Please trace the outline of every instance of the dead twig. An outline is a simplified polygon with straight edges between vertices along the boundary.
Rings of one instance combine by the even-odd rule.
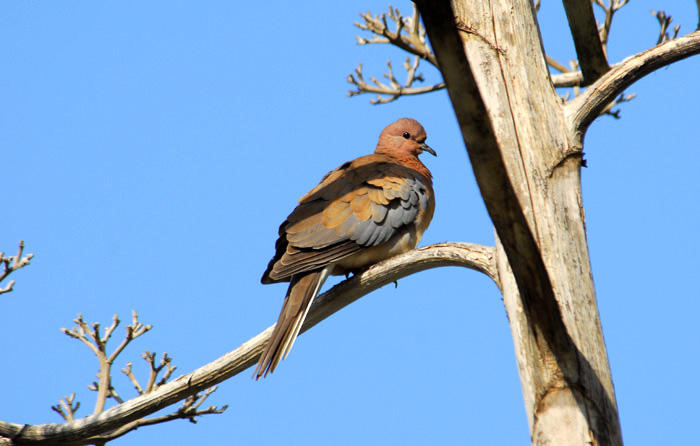
[[[375,17],[369,12],[359,14],[365,22],[353,24],[358,28],[374,33],[370,39],[357,36],[357,43],[361,45],[380,43],[389,43],[400,48],[409,53],[415,55],[437,67],[437,60],[426,40],[426,32],[420,21],[418,9],[414,3],[412,17],[405,17],[395,8],[389,6],[389,11]],[[389,25],[389,20],[395,25],[392,31]]]
[[[656,18],[659,24],[660,28],[659,35],[657,41],[657,45],[670,40],[676,39],[678,35],[680,29],[680,25],[677,25],[672,28],[673,32],[672,35],[668,29],[672,21],[672,16],[668,15],[664,10],[656,11],[652,10],[651,12]]]
[[[111,432],[102,435],[91,437],[85,440],[85,444],[98,443],[102,444],[120,437],[140,427],[158,424],[178,419],[185,419],[196,424],[200,416],[211,414],[220,414],[227,410],[228,404],[221,407],[212,405],[200,410],[201,406],[210,395],[217,390],[217,385],[207,389],[203,392],[199,392],[186,398],[177,410],[169,414],[157,417],[147,418],[142,418],[131,422]]]
[[[74,402],[76,394],[74,392],[69,396],[59,399],[59,404],[50,407],[51,409],[58,413],[65,421],[71,421],[75,420],[75,414],[80,406],[80,402],[76,401]]]
[[[614,100],[604,108],[600,115],[607,115],[611,116],[616,119],[620,119],[620,109],[613,110],[614,107],[622,103],[630,101],[636,97],[635,93],[627,95],[623,92]]]
[[[364,22],[354,24],[359,28],[372,33],[372,37],[368,38],[357,36],[357,43],[361,45],[387,43],[398,47],[414,56],[413,61],[408,56],[403,66],[407,73],[406,81],[402,83],[396,79],[390,60],[387,64],[389,72],[384,74],[389,83],[384,83],[371,76],[369,83],[364,80],[361,64],[355,69],[355,73],[347,75],[347,81],[357,88],[348,92],[348,96],[354,96],[365,93],[377,94],[377,98],[369,101],[373,104],[379,104],[393,101],[402,96],[427,93],[444,88],[444,82],[424,87],[413,87],[414,82],[424,82],[424,76],[416,72],[422,59],[437,67],[437,61],[427,42],[425,30],[421,24],[418,9],[414,4],[412,17],[405,17],[395,8],[389,6],[389,11],[377,16],[369,12],[360,14]]]
[[[636,97],[635,93],[627,95],[623,92],[620,95],[603,108],[599,114],[599,116],[608,115],[616,119],[620,119],[620,109],[613,109],[618,105],[630,101]],[[583,91],[581,87],[576,85],[572,87],[573,97],[575,98],[581,95]],[[567,72],[575,72],[578,68],[578,62],[573,60],[569,62],[571,67]],[[571,98],[570,92],[567,92],[566,96],[562,97],[564,103],[568,102]]]
[[[564,65],[547,55],[545,55],[545,58],[548,65],[561,73],[568,73],[573,71],[569,69],[564,66]]]
[[[74,321],[76,326],[69,330],[64,328],[61,330],[69,337],[80,340],[97,356],[100,366],[98,374],[98,381],[94,381],[87,387],[98,394],[94,413],[104,412],[106,400],[111,398],[119,404],[125,403],[111,384],[111,369],[115,360],[129,343],[150,330],[153,326],[140,323],[135,310],[132,314],[132,323],[126,327],[126,335],[120,344],[108,355],[107,350],[107,343],[120,323],[118,316],[114,316],[111,324],[102,333],[99,323],[88,324],[79,313]],[[153,425],[177,419],[186,419],[196,424],[198,416],[210,414],[219,414],[224,412],[228,406],[218,407],[214,405],[200,409],[205,400],[218,388],[214,386],[186,398],[178,409],[169,414],[157,417],[134,420],[104,434],[87,438],[71,444],[104,444],[142,426]],[[131,362],[127,362],[122,371],[131,381],[139,396],[155,391],[169,380],[176,369],[167,353],[163,353],[159,361],[156,361],[156,353],[145,351],[142,356],[148,365],[149,373],[146,385],[142,386],[133,372]],[[58,404],[50,407],[67,422],[76,420],[75,414],[80,406],[79,402],[75,400],[75,393],[61,399]]]
[[[99,361],[98,381],[88,388],[94,388],[98,393],[94,413],[103,412],[108,397],[118,398],[114,392],[111,383],[111,368],[116,358],[130,342],[150,330],[153,326],[140,323],[135,310],[132,314],[132,324],[126,326],[126,334],[124,339],[111,354],[107,354],[106,345],[120,321],[117,315],[113,316],[112,324],[104,330],[104,335],[100,331],[100,324],[95,322],[91,325],[84,321],[80,313],[74,321],[76,326],[71,329],[61,328],[62,332],[72,338],[80,340],[95,354]]]
[[[24,246],[24,242],[20,241],[17,255],[13,256],[5,257],[4,252],[0,252],[0,263],[2,263],[3,268],[0,272],[0,283],[12,273],[17,270],[30,264],[30,260],[33,258],[34,254],[28,254],[23,257]],[[0,294],[11,292],[16,281],[12,280],[4,287],[0,287]]]
[[[354,96],[365,93],[372,93],[377,94],[376,98],[369,101],[373,104],[378,104],[391,102],[399,98],[400,96],[421,94],[430,92],[445,88],[445,84],[441,83],[424,87],[413,87],[413,82],[425,80],[421,74],[415,74],[419,63],[419,59],[416,55],[412,64],[408,56],[403,65],[407,72],[407,78],[405,83],[401,84],[395,77],[391,62],[387,61],[388,72],[383,75],[389,80],[388,84],[384,83],[373,77],[369,78],[371,83],[367,83],[363,76],[361,63],[355,70],[355,74],[348,75],[347,81],[357,87],[357,89],[348,91],[348,96]]]
[[[593,0],[593,3],[598,6],[604,11],[605,17],[603,24],[599,24],[599,29],[598,29],[602,46],[606,57],[607,57],[607,44],[609,37],[613,17],[616,12],[627,4],[630,0],[608,0],[607,5],[604,0]]]

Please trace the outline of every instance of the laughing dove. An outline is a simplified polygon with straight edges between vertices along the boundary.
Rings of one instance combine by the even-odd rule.
[[[417,157],[425,151],[436,156],[435,151],[425,144],[426,132],[418,122],[412,119],[402,118],[386,127],[381,133],[374,153],[345,163],[325,176],[318,185],[299,200],[299,204],[281,225],[274,255],[261,279],[262,284],[290,282],[278,320],[261,356],[254,374],[256,379],[273,371],[281,359],[286,358],[301,328],[313,301],[328,276],[360,271],[370,265],[414,248],[432,219],[435,205],[431,173]]]

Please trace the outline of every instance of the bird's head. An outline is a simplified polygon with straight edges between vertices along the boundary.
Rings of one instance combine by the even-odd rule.
[[[426,132],[422,125],[416,120],[408,118],[401,118],[388,126],[381,132],[375,153],[379,153],[396,156],[412,156],[416,157],[425,151],[437,157],[436,152],[425,143],[427,136]]]

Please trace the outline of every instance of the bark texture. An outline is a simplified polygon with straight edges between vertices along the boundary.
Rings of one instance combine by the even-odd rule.
[[[420,2],[421,12],[461,128],[478,184],[497,233],[497,261],[499,276],[510,321],[533,444],[579,445],[583,444],[618,445],[622,442],[612,381],[598,313],[589,260],[580,185],[581,142],[568,128],[564,109],[551,83],[532,5],[528,0],[458,0],[451,2]]]

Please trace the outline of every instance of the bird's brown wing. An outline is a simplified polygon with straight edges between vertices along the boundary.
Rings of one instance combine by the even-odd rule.
[[[387,156],[372,154],[343,165],[325,176],[321,183],[301,199],[300,203],[280,227],[275,254],[262,278],[263,284],[290,280],[293,275],[317,270],[369,247],[378,246],[414,223],[419,213],[426,210],[432,206],[429,180],[413,170],[397,163]]]

